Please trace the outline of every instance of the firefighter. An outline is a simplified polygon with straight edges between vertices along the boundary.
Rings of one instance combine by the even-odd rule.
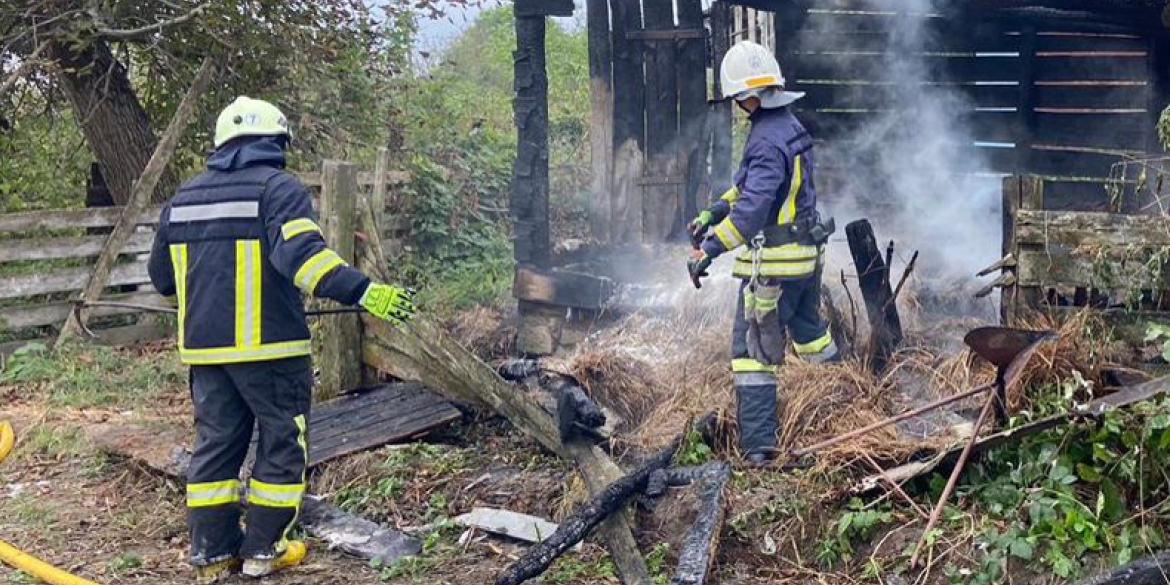
[[[291,138],[286,118],[277,107],[264,101],[240,96],[219,114],[207,170],[184,184],[162,212],[149,263],[151,283],[162,295],[175,297],[178,309],[178,349],[182,361],[189,366],[197,436],[186,488],[191,546],[190,559],[200,583],[214,583],[238,571],[256,578],[299,563],[306,555],[305,543],[288,539],[303,497],[308,456],[306,435],[311,399],[310,333],[305,317],[301,293],[361,307],[373,315],[400,325],[415,312],[409,290],[377,283],[350,266],[326,246],[307,191],[295,176],[285,171],[285,152]],[[240,530],[240,472],[256,424],[259,441],[247,493],[246,531]]]
[[[750,117],[751,127],[741,163],[730,189],[687,226],[698,246],[687,266],[694,285],[699,288],[713,259],[744,246],[736,258],[732,274],[741,280],[733,328],[732,357],[733,384],[736,391],[740,450],[751,464],[765,465],[775,454],[778,429],[777,372],[791,336],[797,356],[812,362],[838,361],[838,350],[819,311],[824,247],[833,228],[832,220],[822,223],[817,208],[812,138],[788,106],[805,94],[785,91],[785,81],[776,58],[764,46],[744,40],[730,49],[720,66],[724,99],[732,99]]]

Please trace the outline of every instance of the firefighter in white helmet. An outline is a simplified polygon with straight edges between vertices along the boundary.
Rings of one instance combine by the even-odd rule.
[[[310,361],[310,332],[305,320],[302,293],[362,307],[377,317],[401,324],[415,312],[409,290],[373,282],[327,247],[306,189],[294,175],[285,171],[285,152],[291,136],[286,118],[276,106],[262,100],[240,97],[220,113],[206,171],[183,184],[162,213],[149,264],[150,281],[161,294],[178,298],[178,352],[189,367],[197,436],[186,485],[192,561],[199,583],[217,582],[238,571],[257,578],[301,562],[306,552],[304,543],[288,538],[302,502],[308,454],[307,432],[313,377]],[[247,491],[246,532],[240,529],[240,469],[249,450],[254,426],[259,428],[256,455]]]
[[[775,453],[778,428],[777,371],[791,336],[797,356],[816,363],[839,360],[838,350],[820,313],[820,295],[824,248],[834,228],[832,219],[822,223],[818,214],[812,137],[788,107],[805,94],[787,91],[780,66],[770,51],[758,44],[744,40],[730,49],[722,63],[720,75],[725,99],[733,99],[750,118],[751,129],[733,185],[688,225],[698,247],[687,268],[696,288],[713,260],[727,252],[744,248],[736,257],[733,272],[741,281],[733,330],[732,353],[733,382],[736,392],[741,451],[752,464],[765,464]]]

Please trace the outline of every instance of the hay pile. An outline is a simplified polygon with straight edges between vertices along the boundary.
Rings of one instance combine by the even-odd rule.
[[[646,453],[660,447],[681,431],[688,420],[711,410],[723,413],[726,421],[734,421],[735,403],[728,370],[729,319],[712,311],[683,311],[667,319],[634,315],[615,327],[596,333],[561,362],[557,368],[578,378],[595,399],[621,417],[615,442],[620,449]],[[778,376],[784,406],[779,444],[783,451],[804,446],[871,424],[895,414],[994,380],[994,369],[960,345],[963,333],[981,324],[970,319],[922,319],[917,322],[931,324],[931,329],[906,336],[910,346],[897,353],[884,375],[876,376],[857,360],[831,365],[805,363],[790,356]],[[1078,399],[1085,400],[1090,389],[1101,389],[1103,370],[1118,363],[1124,350],[1103,343],[1097,333],[1102,325],[1087,311],[1058,324],[1044,317],[1028,325],[1029,329],[1056,329],[1059,337],[1041,347],[1024,373],[1023,382],[1008,398],[1012,411],[1030,408],[1035,391],[1074,379],[1086,380]],[[816,456],[821,462],[849,463],[867,455],[879,460],[902,460],[924,450],[939,450],[962,438],[945,428],[925,439],[907,436],[890,427],[833,447]],[[955,413],[977,409],[982,399],[976,397],[948,408]],[[734,454],[733,432],[721,439],[719,449],[726,454]]]

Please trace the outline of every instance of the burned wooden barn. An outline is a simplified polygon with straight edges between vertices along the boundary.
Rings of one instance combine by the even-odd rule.
[[[1164,263],[1139,271],[1124,268],[1155,263],[1168,242],[1132,240],[1160,229],[1132,230],[1124,214],[1165,215],[1158,119],[1170,96],[1170,15],[1163,0],[967,0],[963,1],[809,0],[587,0],[592,103],[591,145],[594,180],[589,206],[593,246],[609,249],[611,257],[641,253],[634,250],[681,241],[684,221],[707,204],[711,191],[728,185],[733,167],[733,105],[719,100],[718,64],[733,43],[749,38],[775,50],[791,89],[808,94],[793,106],[819,146],[818,183],[822,204],[832,208],[843,199],[878,223],[900,185],[888,177],[917,171],[918,161],[906,160],[904,170],[871,171],[889,163],[880,135],[918,124],[922,95],[939,95],[947,124],[961,128],[945,145],[945,178],[934,197],[961,200],[976,188],[994,193],[967,218],[1002,236],[985,252],[988,258],[1008,257],[994,286],[1003,289],[1003,317],[1009,321],[1023,305],[1118,305],[1121,295],[1158,309]],[[572,2],[517,1],[516,115],[520,133],[513,205],[516,221],[517,297],[522,308],[521,350],[542,354],[555,348],[572,317],[596,313],[626,274],[580,265],[574,253],[555,253],[548,229],[546,103],[542,34],[546,15],[573,13]],[[1074,253],[1085,233],[1112,233],[1092,240],[1104,247],[1090,256]],[[1112,272],[1142,275],[1119,283],[1101,280],[1103,258]],[[1051,225],[1061,237],[1037,241],[1035,235]],[[910,243],[928,250],[932,241]]]

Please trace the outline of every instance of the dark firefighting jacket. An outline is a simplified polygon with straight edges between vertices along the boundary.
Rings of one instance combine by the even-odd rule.
[[[186,364],[223,364],[269,360],[310,355],[310,334],[303,310],[302,293],[331,299],[347,305],[357,305],[371,280],[348,265],[326,245],[315,218],[309,193],[294,175],[284,171],[285,158],[279,137],[258,137],[233,140],[209,156],[207,170],[184,184],[162,211],[148,269],[152,284],[163,296],[177,296],[179,352]]]
[[[819,220],[816,209],[817,198],[814,180],[813,142],[809,133],[788,108],[758,109],[750,116],[751,126],[740,167],[734,177],[734,185],[712,208],[714,217],[723,219],[715,226],[714,235],[703,242],[702,248],[712,258],[747,244],[769,226],[811,225]],[[777,245],[765,244],[760,254],[760,276],[787,280],[804,278],[816,272],[824,247],[804,242],[791,242]],[[749,279],[752,275],[752,251],[746,248],[736,259],[733,275]]]

